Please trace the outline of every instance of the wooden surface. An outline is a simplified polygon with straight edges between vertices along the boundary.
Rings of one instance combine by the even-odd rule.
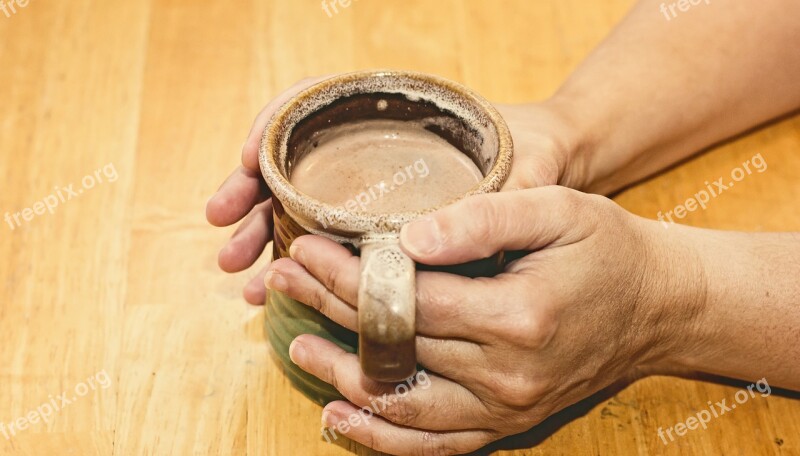
[[[319,437],[320,409],[292,390],[270,359],[262,330],[263,310],[245,305],[239,291],[251,274],[226,275],[216,268],[217,250],[232,230],[211,229],[204,220],[204,202],[239,161],[239,150],[255,113],[273,96],[303,76],[378,67],[421,70],[461,81],[496,102],[527,101],[545,98],[622,16],[632,0],[455,1],[361,0],[329,18],[316,0],[212,1],[168,0],[33,0],[10,17],[0,14],[0,215],[17,212],[80,180],[110,164],[118,175],[13,229],[3,220],[0,231],[0,420],[7,425],[65,393],[72,395],[89,378],[108,373],[108,387],[97,386],[48,418],[0,440],[1,454],[200,455],[210,454],[313,455],[371,454],[345,441],[330,446]],[[656,429],[673,426],[713,401],[732,399],[739,386],[662,377],[642,380],[609,397],[582,403],[521,439],[504,443],[518,454],[727,454],[800,454],[800,400],[776,394],[757,398],[664,447]],[[625,208],[649,218],[670,209],[757,153],[763,154],[769,170],[751,176],[683,221],[698,226],[746,230],[800,230],[800,118],[794,117],[745,136],[629,190],[616,198]]]

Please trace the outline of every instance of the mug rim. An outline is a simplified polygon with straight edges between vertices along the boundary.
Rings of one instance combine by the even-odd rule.
[[[507,180],[512,162],[513,144],[510,132],[504,120],[495,107],[480,95],[463,85],[441,77],[419,72],[402,70],[364,70],[335,75],[319,82],[301,91],[281,106],[271,118],[263,132],[259,150],[259,162],[262,174],[272,193],[272,198],[277,198],[286,211],[309,232],[318,233],[333,231],[359,236],[365,234],[398,232],[403,225],[419,217],[472,195],[497,192]],[[283,147],[282,138],[288,139],[291,134],[283,135],[284,130],[293,128],[297,125],[286,125],[290,113],[316,95],[344,83],[383,77],[397,77],[417,80],[449,91],[464,99],[482,111],[497,136],[498,143],[497,155],[493,165],[481,181],[462,194],[444,203],[421,210],[386,213],[375,213],[348,211],[316,199],[293,186],[281,171],[276,159],[277,152]],[[322,214],[334,215],[324,218],[329,221],[322,230],[312,226],[308,226],[295,216],[302,215],[319,222],[318,216]]]

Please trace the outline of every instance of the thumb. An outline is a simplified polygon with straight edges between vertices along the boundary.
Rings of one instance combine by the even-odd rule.
[[[457,264],[488,257],[502,250],[537,250],[548,246],[574,243],[588,236],[594,229],[597,210],[592,210],[597,197],[559,186],[548,186],[532,189],[471,196],[407,224],[402,228],[400,236],[401,247],[415,261],[431,265],[442,265]]]

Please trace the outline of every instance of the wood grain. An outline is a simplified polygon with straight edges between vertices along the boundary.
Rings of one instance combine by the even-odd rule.
[[[112,165],[118,178],[104,181],[13,229],[4,222],[0,229],[0,418],[6,426],[65,392],[73,396],[76,386],[107,372],[110,385],[95,388],[40,422],[0,440],[1,454],[312,455],[373,454],[345,440],[329,445],[319,435],[320,409],[292,389],[270,358],[263,332],[263,310],[245,305],[239,291],[253,272],[225,276],[216,267],[217,249],[232,231],[211,229],[204,220],[204,202],[239,161],[239,150],[254,116],[268,100],[301,77],[367,68],[403,68],[438,74],[462,82],[498,103],[546,98],[631,6],[632,0],[557,0],[488,2],[477,0],[360,0],[329,18],[317,1],[78,0],[69,2],[33,0],[10,17],[0,14],[0,214],[20,212],[71,184],[78,189],[85,176]],[[800,454],[800,401],[782,393],[759,397],[664,447],[656,429],[671,426],[706,407],[707,401],[731,400],[741,385],[655,376],[578,404],[526,435],[500,443],[506,454]],[[621,193],[615,199],[630,211],[653,219],[760,152],[769,170],[752,175],[683,221],[698,226],[751,231],[799,230],[800,118],[793,117],[748,134]]]

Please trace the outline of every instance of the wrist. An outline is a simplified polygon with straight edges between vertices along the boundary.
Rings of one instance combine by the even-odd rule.
[[[708,272],[700,252],[692,241],[691,228],[675,225],[665,229],[661,223],[639,218],[645,233],[643,237],[648,253],[647,278],[643,283],[637,308],[639,319],[637,327],[648,329],[642,332],[648,335],[644,343],[646,348],[640,361],[641,365],[660,372],[672,372],[695,369],[694,363],[688,361],[701,350],[700,335],[708,303]]]
[[[594,191],[595,171],[592,160],[593,156],[592,152],[598,149],[599,145],[597,137],[591,133],[589,124],[581,114],[581,106],[570,97],[557,94],[541,103],[550,114],[559,128],[554,132],[564,156],[564,166],[559,177],[558,184],[586,192],[599,193]]]
[[[699,305],[692,308],[693,318],[682,329],[682,340],[672,342],[672,349],[663,359],[665,363],[707,373],[745,379],[755,379],[767,376],[774,385],[800,389],[797,363],[786,362],[787,359],[800,359],[800,349],[797,344],[797,331],[800,315],[796,307],[798,292],[797,273],[800,269],[796,261],[800,253],[800,244],[789,233],[764,233],[758,234],[704,230],[671,224],[669,231],[678,228],[677,233],[684,233],[681,243],[696,252],[706,282]]]

